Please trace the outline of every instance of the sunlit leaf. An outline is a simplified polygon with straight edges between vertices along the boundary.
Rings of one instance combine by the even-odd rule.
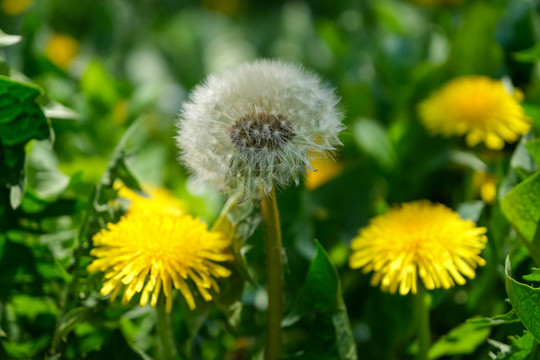
[[[514,310],[512,310],[507,313],[487,318],[473,318],[466,321],[469,323],[478,325],[493,326],[515,323],[520,321],[516,314]]]
[[[527,49],[517,52],[513,53],[513,57],[518,61],[523,62],[536,62],[540,60],[540,44],[535,44],[535,45]]]
[[[534,288],[528,285],[520,283],[511,277],[511,267],[509,257],[507,257],[505,269],[506,279],[506,290],[511,304],[524,326],[530,331],[537,341],[540,341],[540,292],[538,288]]]
[[[447,334],[443,336],[434,344],[431,347],[428,355],[430,359],[437,359],[443,356],[459,355],[466,354],[471,354],[476,350],[478,346],[484,343],[491,331],[488,326],[471,323],[464,323],[453,329]]]

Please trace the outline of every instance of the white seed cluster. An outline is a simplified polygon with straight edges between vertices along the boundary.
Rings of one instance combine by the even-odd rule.
[[[204,83],[196,87],[184,107],[179,120],[177,142],[181,152],[181,160],[195,175],[198,180],[212,184],[227,193],[239,192],[244,198],[259,198],[270,191],[275,186],[284,186],[293,181],[297,184],[314,157],[325,157],[341,143],[337,136],[343,128],[341,122],[342,114],[337,108],[338,100],[332,89],[322,84],[318,77],[297,66],[278,61],[261,60],[241,65],[218,75],[210,75]]]

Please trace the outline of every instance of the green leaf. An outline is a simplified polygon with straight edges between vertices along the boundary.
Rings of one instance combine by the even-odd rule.
[[[9,78],[4,76],[0,76],[0,142],[6,146],[12,146],[25,143],[32,139],[45,139],[50,137],[50,131],[48,122],[39,105],[34,101],[40,94],[40,89],[30,84],[13,81]]]
[[[317,242],[317,252],[310,266],[307,277],[299,297],[299,304],[301,308],[323,312],[328,310],[336,304],[339,286],[339,277],[324,248]]]
[[[507,257],[505,269],[506,281],[505,280],[507,294],[511,304],[520,320],[526,328],[530,331],[537,341],[540,341],[540,293],[539,289],[518,282],[511,277],[511,267],[509,257]]]
[[[386,169],[392,168],[396,160],[396,154],[389,140],[386,132],[383,126],[377,121],[370,119],[362,119],[354,123],[353,128],[354,137],[358,146],[368,155],[372,157],[380,166]]]
[[[523,276],[523,279],[528,280],[526,281],[540,282],[540,268],[532,268],[532,273],[528,275]]]
[[[492,317],[486,318],[476,318],[468,319],[467,322],[472,324],[490,326],[495,326],[499,325],[515,323],[520,321],[516,314],[514,310],[510,310],[510,311],[504,314],[498,315]]]
[[[518,52],[514,52],[513,55],[514,59],[521,62],[536,62],[540,60],[540,43],[539,43],[527,49]]]
[[[522,235],[526,242],[530,243],[535,240],[538,222],[540,221],[540,172],[522,182],[509,192],[502,200],[501,207],[503,212],[506,217],[515,228],[518,233]]]
[[[13,45],[21,41],[22,37],[17,35],[9,35],[0,30],[0,47],[4,47],[8,46]]]
[[[523,336],[519,337],[515,336],[511,336],[510,339],[512,343],[511,346],[492,340],[488,340],[490,344],[498,348],[499,352],[493,360],[525,360],[532,359],[528,356],[535,350],[537,346],[537,342],[531,332],[525,332]]]
[[[434,344],[431,347],[428,355],[430,359],[437,359],[443,356],[447,356],[467,354],[472,354],[479,345],[483,344],[490,333],[490,328],[486,326],[472,323],[464,323],[453,329],[447,334],[443,336]]]
[[[305,347],[305,352],[300,355],[298,359],[320,359],[357,360],[356,346],[352,334],[346,308],[341,293],[341,287],[338,274],[326,252],[319,242],[316,242],[317,252],[310,266],[307,277],[298,299],[296,313],[300,315],[304,314],[315,315],[311,333]]]

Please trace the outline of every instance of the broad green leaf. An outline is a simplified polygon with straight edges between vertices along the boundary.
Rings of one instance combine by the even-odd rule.
[[[495,326],[504,324],[508,324],[515,323],[520,321],[516,314],[514,310],[511,310],[507,313],[487,318],[476,318],[468,319],[467,322],[472,324],[490,326]]]
[[[358,146],[368,155],[374,159],[380,166],[386,169],[392,168],[396,160],[396,154],[389,140],[386,132],[383,126],[377,121],[370,119],[362,119],[354,123],[353,128],[354,137]]]
[[[533,241],[536,231],[538,222],[540,221],[540,172],[524,181],[511,190],[503,199],[501,205],[502,210],[505,216],[521,235],[522,234],[526,241]]]
[[[0,47],[4,47],[8,46],[13,45],[21,41],[22,37],[17,35],[11,35],[4,33],[1,29],[0,32]]]
[[[511,336],[510,339],[512,343],[511,346],[498,342],[492,340],[488,340],[490,344],[498,348],[499,352],[493,360],[529,360],[533,359],[529,357],[533,351],[537,348],[537,342],[531,332],[527,331],[520,337],[515,336]]]
[[[320,359],[357,360],[356,346],[352,334],[346,308],[341,293],[341,287],[337,272],[323,247],[317,242],[317,252],[310,266],[307,277],[298,299],[296,311],[300,315],[307,314],[315,316],[311,334],[305,347],[305,351],[297,359]]]
[[[520,283],[511,277],[511,267],[509,257],[507,257],[505,269],[506,281],[505,280],[507,294],[511,304],[520,320],[526,328],[530,331],[537,341],[540,341],[540,292],[538,288],[534,288],[525,284]]]
[[[536,282],[540,282],[540,268],[532,268],[532,273],[524,276],[523,277],[524,280]]]
[[[336,305],[336,301],[338,296],[339,282],[339,278],[337,273],[326,252],[317,241],[317,252],[310,266],[307,277],[299,297],[299,305],[303,308],[309,308],[308,312],[313,310],[323,312]]]
[[[469,323],[464,323],[453,329],[447,334],[443,336],[434,344],[431,347],[428,355],[430,359],[437,359],[443,356],[445,356],[472,354],[479,345],[483,344],[490,333],[491,329],[484,325]]]
[[[29,84],[15,81],[5,76],[0,76],[0,142],[6,146],[12,146],[25,143],[32,139],[47,139],[50,135],[49,125],[46,118],[38,104],[34,101],[40,94],[39,88]]]
[[[540,43],[539,43],[527,49],[518,52],[514,52],[513,55],[514,59],[521,62],[535,62],[540,61]]]

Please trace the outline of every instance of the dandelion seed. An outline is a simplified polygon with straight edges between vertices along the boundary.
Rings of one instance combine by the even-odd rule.
[[[426,289],[443,288],[448,289],[456,284],[463,285],[466,281],[464,276],[474,279],[476,267],[484,265],[486,261],[479,256],[487,240],[485,227],[478,227],[471,221],[461,219],[458,214],[441,204],[434,204],[424,200],[404,204],[390,210],[386,214],[372,219],[368,226],[360,230],[359,236],[352,240],[351,246],[353,251],[349,263],[352,268],[362,268],[364,273],[374,272],[371,283],[374,287],[380,284],[382,290],[394,293],[399,290],[400,295],[417,292],[417,280],[419,276]]]
[[[172,288],[179,289],[191,310],[195,308],[195,300],[192,288],[193,284],[205,301],[212,300],[212,292],[218,292],[219,288],[214,278],[226,277],[230,276],[230,271],[218,263],[229,260],[231,256],[224,251],[231,243],[222,234],[208,231],[205,224],[190,216],[161,211],[131,211],[116,224],[108,224],[108,228],[101,231],[93,237],[94,248],[90,253],[97,258],[87,267],[89,272],[105,271],[103,286],[100,293],[104,296],[112,293],[111,300],[115,299],[125,285],[122,301],[126,305],[136,293],[141,293],[140,305],[144,306],[149,302],[155,307],[160,293],[163,292],[166,298],[166,308],[169,313],[172,308]]]
[[[444,136],[465,135],[465,139],[468,146],[474,146],[481,142],[491,149],[502,149],[505,142],[515,142],[522,135],[528,132],[530,125],[530,120],[525,114],[518,101],[519,93],[512,95],[505,88],[502,82],[483,76],[470,76],[456,79],[447,84],[443,88],[421,103],[419,107],[420,115],[425,126],[434,134],[440,134]]]
[[[337,136],[342,129],[341,114],[336,108],[338,101],[333,90],[323,85],[318,77],[296,66],[277,61],[262,60],[244,64],[218,75],[210,75],[205,83],[197,87],[191,95],[190,100],[184,107],[178,126],[177,142],[181,152],[181,159],[199,181],[211,184],[228,194],[237,191],[244,197],[257,198],[270,192],[274,186],[284,186],[293,181],[297,184],[314,157],[326,157],[341,144]]]

